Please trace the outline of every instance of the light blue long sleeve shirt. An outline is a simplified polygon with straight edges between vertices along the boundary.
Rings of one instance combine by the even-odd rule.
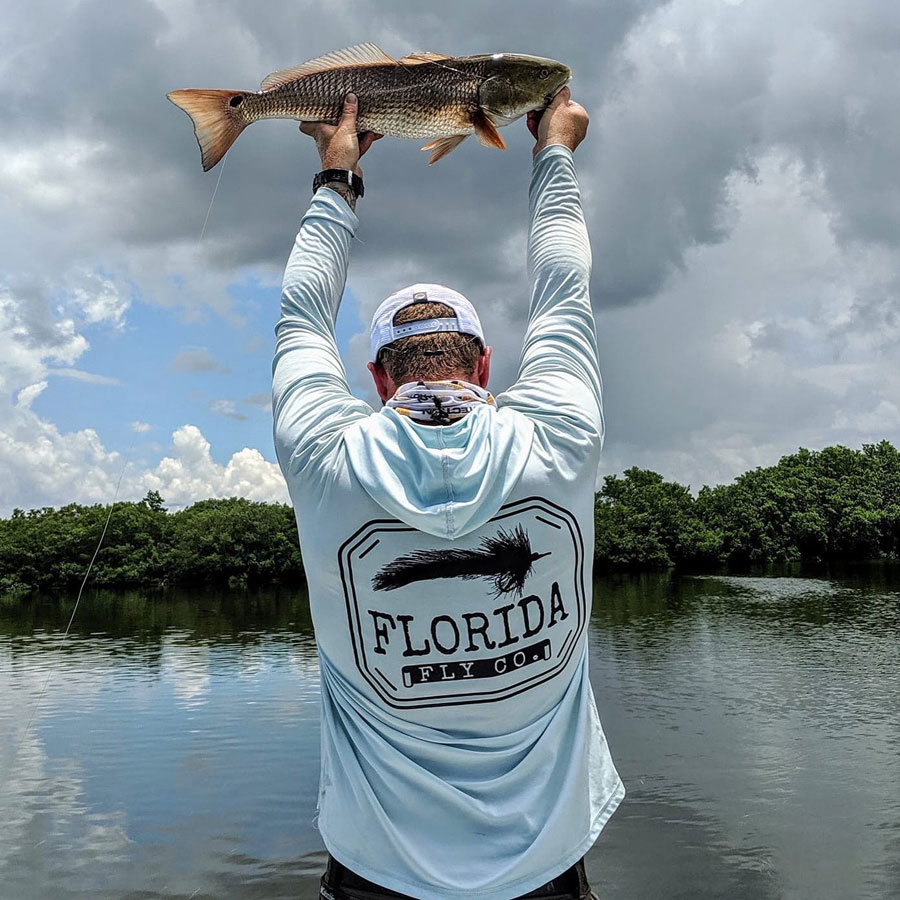
[[[497,397],[497,406],[481,406],[453,425],[428,427],[386,408],[376,412],[350,393],[333,329],[358,219],[339,195],[325,188],[317,192],[304,216],[285,273],[273,371],[274,443],[296,514],[321,665],[322,729],[319,829],[332,856],[362,877],[416,898],[506,900],[528,892],[566,870],[588,850],[624,795],[598,717],[588,676],[587,625],[590,607],[594,485],[603,435],[600,372],[589,292],[590,250],[571,151],[555,144],[536,155],[530,191],[529,267],[533,288],[517,382]]]

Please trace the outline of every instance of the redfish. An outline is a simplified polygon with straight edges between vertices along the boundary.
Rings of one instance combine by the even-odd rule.
[[[396,61],[371,42],[334,52],[265,77],[259,91],[185,89],[171,92],[166,96],[192,118],[205,172],[216,166],[245,126],[262,119],[279,118],[335,124],[339,120],[346,94],[353,91],[358,97],[357,129],[403,138],[431,139],[422,149],[431,151],[430,164],[445,156],[473,132],[483,145],[506,149],[498,129],[531,111],[544,108],[571,77],[570,69],[557,61],[523,54],[501,53],[454,58],[431,52],[417,52]]]

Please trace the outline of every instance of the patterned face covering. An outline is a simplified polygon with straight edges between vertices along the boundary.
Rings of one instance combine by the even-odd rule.
[[[486,390],[473,384],[459,380],[409,382],[399,387],[394,396],[386,402],[386,406],[390,407],[418,422],[435,425],[447,425],[458,421],[480,404],[495,405],[494,397]]]

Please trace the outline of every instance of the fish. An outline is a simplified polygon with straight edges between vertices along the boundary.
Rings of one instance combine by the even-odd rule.
[[[430,139],[421,149],[430,152],[429,164],[435,163],[474,133],[483,145],[506,150],[506,144],[497,130],[533,110],[544,109],[571,78],[571,69],[556,60],[516,53],[497,53],[454,58],[434,52],[416,52],[395,60],[374,43],[363,43],[327,54],[294,67],[274,72],[262,80],[261,91],[186,89],[170,91],[166,97],[191,117],[200,149],[203,169],[208,172],[220,161],[241,132],[251,123],[268,118],[286,118],[307,122],[338,123],[347,93],[354,92],[358,99],[357,131],[372,131],[399,138]]]

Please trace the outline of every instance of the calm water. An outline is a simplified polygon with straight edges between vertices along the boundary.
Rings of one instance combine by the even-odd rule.
[[[840,578],[615,578],[596,583],[592,624],[592,677],[604,727],[629,794],[588,857],[588,873],[602,898],[900,900],[900,572],[880,569]],[[318,769],[318,670],[305,599],[287,593],[151,596],[97,593],[84,599],[63,651],[57,651],[72,603],[0,603],[0,900],[314,898],[325,854],[313,823]],[[52,676],[31,725],[25,728],[51,671]]]

